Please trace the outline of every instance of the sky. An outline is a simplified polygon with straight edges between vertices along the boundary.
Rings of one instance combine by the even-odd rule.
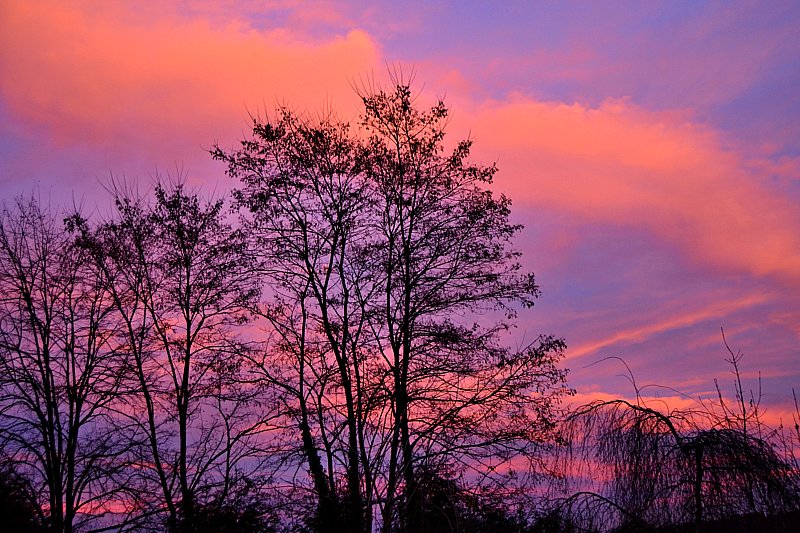
[[[517,339],[531,339],[541,332],[564,336],[569,347],[564,362],[580,398],[632,395],[624,360],[644,393],[661,396],[673,405],[699,397],[715,397],[714,378],[730,394],[732,379],[721,327],[732,351],[741,351],[745,388],[762,391],[762,404],[772,421],[790,418],[792,387],[800,389],[800,4],[791,1],[435,2],[255,1],[5,1],[0,4],[0,199],[34,191],[54,205],[81,205],[86,212],[106,213],[109,202],[103,188],[113,176],[149,185],[156,175],[182,175],[211,194],[222,197],[235,185],[206,151],[216,143],[233,148],[247,133],[251,118],[283,104],[301,110],[335,109],[344,119],[358,119],[358,99],[353,89],[374,80],[388,82],[387,69],[412,73],[422,100],[443,97],[452,111],[449,139],[473,138],[475,160],[499,165],[493,188],[513,199],[513,221],[526,225],[516,241],[526,267],[535,272],[543,294],[534,311],[520,314]]]

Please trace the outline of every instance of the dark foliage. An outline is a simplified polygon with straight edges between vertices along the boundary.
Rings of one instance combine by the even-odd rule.
[[[432,468],[422,465],[416,470],[417,482],[416,486],[418,503],[415,511],[420,515],[412,521],[419,532],[487,533],[518,532],[527,531],[528,526],[526,518],[519,508],[515,509],[513,500],[501,494],[485,492],[477,494],[473,487],[458,478],[452,470],[439,468]]]
[[[193,510],[191,517],[179,515],[179,522],[178,531],[182,533],[273,533],[279,530],[276,516],[271,514],[272,508],[262,495],[250,491],[255,487],[247,486],[240,490],[227,495],[224,500],[197,505]]]
[[[735,403],[730,405],[719,391],[717,403],[699,402],[695,409],[667,410],[659,402],[651,406],[636,389],[636,400],[597,401],[576,409],[566,422],[567,435],[571,437],[571,446],[564,449],[558,467],[564,474],[559,496],[551,501],[552,511],[541,524],[558,523],[586,531],[663,531],[696,529],[709,530],[716,524],[754,523],[758,515],[768,523],[777,524],[800,509],[800,477],[780,431],[766,427],[760,419],[758,398],[745,403],[739,368],[741,354],[730,352],[734,376]]]
[[[511,493],[522,478],[509,475],[512,460],[526,472],[537,470],[542,444],[554,438],[559,399],[570,392],[564,385],[565,372],[557,366],[565,345],[561,339],[544,335],[518,350],[503,344],[518,310],[532,306],[539,293],[532,274],[523,272],[510,241],[522,228],[509,222],[510,200],[488,189],[496,168],[469,162],[471,141],[461,141],[449,152],[444,143],[448,109],[441,101],[422,109],[408,84],[398,82],[388,90],[373,87],[362,91],[363,114],[356,128],[329,115],[304,116],[282,107],[271,120],[255,120],[252,134],[235,152],[214,148],[214,157],[228,163],[228,173],[243,184],[235,194],[245,225],[254,237],[271,298],[261,312],[273,333],[267,348],[251,361],[266,384],[282,389],[299,448],[288,460],[301,461],[317,501],[316,524],[321,530],[371,531],[377,523],[385,530],[415,531],[425,528],[427,493],[416,470],[431,464],[457,465],[458,475],[475,474],[476,491],[508,486]]]
[[[2,528],[7,531],[22,533],[31,533],[44,532],[45,528],[41,525],[42,512],[36,504],[36,498],[28,481],[18,474],[11,465],[7,464],[0,467],[0,516],[2,520]]]

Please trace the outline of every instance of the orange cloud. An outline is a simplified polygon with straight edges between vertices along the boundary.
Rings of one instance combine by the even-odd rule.
[[[205,5],[185,15],[174,7],[157,8],[112,2],[5,2],[0,9],[0,93],[13,117],[39,130],[61,146],[84,145],[114,154],[133,154],[151,166],[183,160],[191,168],[208,161],[201,149],[218,140],[233,143],[247,129],[246,112],[272,108],[277,101],[315,109],[328,100],[348,118],[354,113],[346,104],[357,101],[348,81],[382,69],[380,46],[365,32],[356,30],[322,41],[312,39],[299,28],[258,29],[235,18],[235,9]],[[569,213],[584,220],[642,227],[687,251],[693,259],[724,269],[800,281],[800,216],[793,202],[768,189],[773,177],[797,179],[800,162],[793,160],[750,159],[725,146],[719,133],[691,122],[684,113],[653,113],[623,101],[609,101],[596,108],[513,97],[504,102],[455,101],[455,121],[474,131],[481,156],[488,160],[499,158],[498,184],[520,203]],[[475,93],[473,84],[451,68],[427,64],[424,68],[466,94]],[[286,8],[293,12],[292,24],[299,23],[292,2],[273,5],[266,13]]]
[[[148,153],[157,161],[174,149],[169,158],[184,157],[185,152],[212,144],[216,138],[235,141],[246,127],[247,110],[256,113],[285,101],[315,109],[328,100],[336,105],[354,98],[347,80],[378,65],[380,54],[377,44],[365,33],[357,30],[319,43],[301,38],[285,29],[258,30],[233,19],[222,20],[182,17],[172,10],[157,11],[145,4],[91,3],[29,2],[4,2],[0,22],[0,91],[14,116],[45,130],[59,144],[85,144],[108,146],[116,150]]]
[[[666,414],[676,411],[693,412],[700,415],[705,414],[710,416],[723,414],[720,404],[717,391],[712,389],[696,396],[681,395],[675,390],[656,387],[645,387],[638,401],[651,408]],[[791,394],[779,394],[770,398],[771,402],[767,404],[762,397],[758,410],[760,423],[771,429],[787,428],[791,429],[800,416],[796,410]],[[594,402],[602,402],[618,400],[625,400],[634,404],[638,403],[634,391],[622,394],[600,390],[592,392],[579,393],[569,399],[569,407],[574,408]],[[738,402],[732,391],[723,391],[723,398],[728,407],[735,410]],[[696,421],[702,421],[702,417],[698,416]]]
[[[692,325],[707,320],[717,318],[741,309],[745,309],[765,302],[769,300],[768,295],[758,294],[752,294],[733,300],[715,300],[708,305],[698,309],[684,311],[680,313],[664,316],[666,310],[660,309],[657,318],[652,317],[645,323],[632,327],[615,331],[613,334],[581,344],[568,350],[567,355],[570,359],[590,355],[596,355],[598,350],[623,343],[634,342],[641,342],[661,333]]]
[[[758,275],[774,275],[794,283],[800,281],[800,214],[793,202],[768,186],[773,177],[800,177],[797,161],[782,161],[780,166],[755,163],[724,145],[721,136],[710,128],[691,123],[685,113],[648,112],[625,101],[609,101],[596,108],[534,101],[517,96],[505,102],[494,102],[476,106],[476,112],[468,117],[482,158],[499,160],[498,185],[517,201],[532,206],[567,212],[590,221],[648,228],[658,236],[681,247],[695,259],[726,271],[741,271]]]

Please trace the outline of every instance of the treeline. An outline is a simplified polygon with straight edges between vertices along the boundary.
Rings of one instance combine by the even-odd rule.
[[[448,112],[443,103],[419,110],[407,85],[362,93],[363,113],[357,125],[280,109],[269,120],[254,120],[252,135],[231,151],[216,146],[211,153],[239,183],[230,209],[179,182],[155,184],[152,193],[140,194],[127,182],[109,184],[115,210],[105,217],[59,212],[30,196],[4,208],[0,217],[0,438],[9,486],[34,516],[31,521],[53,531],[148,530],[164,531],[420,531],[437,529],[457,514],[475,526],[498,518],[491,501],[509,501],[528,488],[542,458],[541,449],[553,441],[561,397],[569,394],[559,362],[564,341],[544,334],[523,347],[509,348],[506,334],[518,310],[532,307],[539,291],[532,274],[523,271],[510,241],[521,228],[509,222],[509,200],[488,190],[495,168],[469,162],[469,140],[444,150],[444,129]],[[454,502],[454,487],[470,487],[449,512],[441,498]]]
[[[5,525],[15,531],[324,532],[401,532],[696,531],[737,520],[790,531],[800,499],[800,427],[771,429],[761,422],[757,396],[748,401],[738,373],[739,354],[730,353],[736,379],[736,403],[699,404],[696,409],[672,410],[641,398],[598,402],[567,411],[563,403],[572,394],[559,363],[566,345],[557,337],[542,334],[524,346],[513,346],[515,313],[532,307],[539,294],[533,275],[523,270],[512,241],[522,228],[510,222],[510,200],[489,190],[496,168],[470,162],[470,140],[444,147],[448,110],[441,101],[421,109],[407,84],[398,84],[361,90],[362,114],[355,124],[280,108],[269,119],[254,119],[252,134],[234,149],[212,148],[237,186],[228,205],[178,181],[157,181],[146,194],[123,180],[107,185],[114,207],[110,214],[89,216],[44,205],[33,195],[5,206],[0,213],[0,503]]]

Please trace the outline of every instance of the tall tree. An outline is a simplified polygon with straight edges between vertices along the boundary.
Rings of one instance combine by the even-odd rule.
[[[268,312],[281,354],[292,359],[292,374],[270,369],[268,353],[261,367],[267,380],[292,392],[296,405],[290,412],[302,436],[303,453],[321,511],[330,504],[353,531],[370,531],[377,508],[384,530],[420,530],[423,519],[415,485],[415,466],[468,469],[484,480],[497,480],[513,456],[535,458],[536,445],[551,435],[558,397],[569,392],[563,385],[564,373],[556,365],[564,346],[561,340],[544,335],[522,350],[505,348],[503,337],[519,308],[531,307],[539,292],[532,275],[522,271],[510,242],[521,227],[509,223],[510,201],[488,189],[496,168],[469,163],[470,141],[461,142],[448,154],[443,145],[447,108],[441,101],[428,110],[418,110],[410,86],[397,82],[391,91],[374,90],[363,94],[364,112],[358,131],[330,116],[308,117],[280,108],[274,120],[255,121],[252,135],[236,152],[215,148],[213,156],[228,163],[228,173],[243,184],[236,197],[257,240],[268,278],[273,282]],[[343,466],[345,485],[337,488],[338,466]]]
[[[179,183],[171,186],[156,184],[152,203],[121,188],[116,191],[117,216],[93,229],[85,220],[76,219],[82,246],[91,253],[109,298],[114,302],[115,315],[124,330],[120,338],[129,357],[128,363],[135,378],[134,393],[128,396],[130,403],[118,411],[136,424],[146,444],[148,458],[143,458],[163,499],[156,507],[166,506],[171,529],[190,531],[195,529],[194,507],[217,499],[221,505],[246,458],[260,455],[254,436],[266,428],[247,406],[253,402],[257,392],[241,383],[241,354],[246,348],[235,331],[247,322],[261,289],[242,233],[225,224],[222,201],[205,202]],[[253,459],[249,468],[259,465]]]
[[[376,302],[375,336],[390,373],[393,420],[384,511],[384,529],[396,518],[402,530],[423,530],[415,464],[431,467],[430,461],[451,462],[491,471],[514,455],[527,455],[553,429],[554,398],[567,391],[558,388],[565,376],[555,365],[565,344],[559,339],[543,336],[519,352],[501,345],[500,336],[509,328],[518,308],[532,308],[539,291],[532,274],[521,271],[519,252],[510,247],[512,238],[522,227],[509,223],[510,202],[504,195],[495,196],[489,188],[497,168],[469,162],[471,140],[460,141],[450,153],[443,147],[448,110],[441,99],[428,109],[419,109],[409,84],[397,83],[388,92],[379,88],[362,94],[369,160],[366,168],[376,192],[378,210],[372,222],[381,239],[375,244],[376,275],[382,289]],[[395,510],[396,489],[403,482],[402,508]]]
[[[121,459],[132,443],[121,436],[124,432],[111,415],[110,406],[117,402],[123,378],[120,350],[115,341],[117,326],[112,315],[112,302],[106,297],[98,280],[86,266],[86,255],[72,244],[67,233],[51,212],[32,197],[18,200],[13,208],[4,207],[0,215],[0,392],[0,440],[3,452],[21,474],[29,479],[40,498],[39,506],[46,511],[49,530],[68,532],[95,521],[111,510],[123,489],[116,478],[125,468]]]
[[[230,174],[242,180],[243,188],[235,194],[240,206],[253,214],[245,220],[256,241],[270,285],[271,301],[265,314],[279,340],[272,347],[288,357],[288,365],[278,369],[270,361],[272,354],[258,364],[264,377],[294,398],[294,417],[318,501],[318,527],[332,530],[369,531],[371,509],[362,492],[371,490],[371,468],[364,442],[365,392],[361,367],[365,349],[364,336],[367,315],[358,295],[371,290],[360,258],[368,237],[366,217],[371,212],[369,183],[364,179],[362,149],[346,127],[329,115],[313,121],[281,108],[274,122],[255,122],[253,140],[244,142],[241,152],[228,154],[217,148],[213,155],[228,162]],[[338,466],[344,467],[346,487],[338,487]]]

